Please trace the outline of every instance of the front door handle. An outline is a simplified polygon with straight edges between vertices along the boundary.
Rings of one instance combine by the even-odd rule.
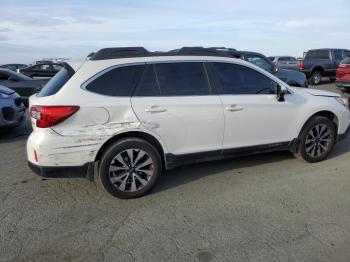
[[[238,111],[242,111],[243,109],[243,107],[238,105],[231,105],[229,106],[228,106],[224,109],[227,111],[234,112]]]
[[[150,107],[145,109],[146,112],[153,113],[157,113],[166,112],[166,108],[165,108],[158,106],[152,106]]]

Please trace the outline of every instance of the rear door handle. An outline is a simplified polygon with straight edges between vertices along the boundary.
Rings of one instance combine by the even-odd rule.
[[[243,109],[243,107],[238,105],[231,105],[229,106],[228,106],[224,109],[227,111],[234,112],[238,111],[242,111]]]
[[[146,107],[145,111],[151,113],[157,113],[166,112],[166,108],[165,108],[158,106],[152,106],[147,108]]]

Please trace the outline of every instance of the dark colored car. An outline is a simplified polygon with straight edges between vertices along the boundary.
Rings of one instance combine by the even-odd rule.
[[[14,127],[18,126],[24,121],[25,117],[25,108],[21,100],[19,95],[12,90],[4,86],[0,86],[0,128],[3,128]]]
[[[350,57],[348,57],[343,60],[342,60],[337,69],[336,76],[336,85],[342,90],[347,93],[350,93]]]
[[[5,65],[0,65],[0,68],[8,69],[12,71],[17,72],[21,69],[28,67],[28,65],[24,64],[3,64]]]
[[[334,49],[327,48],[323,49],[319,49],[309,50],[305,55],[303,62],[300,63],[300,70],[306,75],[308,79],[310,84],[317,85],[321,83],[322,77],[328,77],[332,80],[335,80],[337,67],[344,58],[350,55],[350,50],[344,49]]]
[[[22,69],[18,70],[21,71],[19,72],[30,77],[52,77],[64,66],[60,63],[54,63],[48,62],[46,63],[41,63]]]
[[[262,54],[256,52],[244,51],[237,51],[241,53],[241,58],[256,65],[273,74],[277,77],[291,86],[302,87],[308,87],[308,83],[306,78],[304,74],[300,72],[291,70],[281,69],[272,63],[272,61]]]
[[[43,86],[47,83],[49,79],[48,78],[44,79],[33,79],[29,77],[22,74],[17,73],[7,69],[4,69],[0,68],[0,85],[2,85],[12,89],[22,97],[24,103],[27,104],[28,99],[32,94],[36,93],[41,90]]]

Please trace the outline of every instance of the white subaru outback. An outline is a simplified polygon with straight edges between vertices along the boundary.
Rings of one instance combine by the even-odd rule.
[[[269,73],[251,64],[220,51],[203,48],[184,48],[169,52],[150,52],[143,48],[106,48],[97,52],[88,60],[79,65],[67,64],[39,93],[30,98],[30,111],[33,129],[27,143],[28,164],[33,171],[43,176],[66,174],[72,172],[85,174],[89,177],[95,177],[110,194],[122,198],[141,197],[152,188],[164,170],[190,163],[279,150],[289,150],[296,156],[310,162],[321,161],[328,155],[337,141],[345,137],[349,131],[350,117],[348,101],[337,94],[330,92],[291,87]]]

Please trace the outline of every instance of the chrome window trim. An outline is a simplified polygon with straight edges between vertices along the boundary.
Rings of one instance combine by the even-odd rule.
[[[93,81],[102,75],[116,68],[129,66],[142,65],[152,65],[164,63],[179,63],[190,62],[213,63],[217,62],[222,63],[229,63],[247,67],[256,71],[264,75],[269,78],[273,81],[278,83],[283,86],[292,94],[295,93],[289,89],[285,83],[281,80],[277,78],[277,81],[269,76],[269,73],[262,69],[261,70],[257,70],[249,64],[241,63],[245,60],[234,59],[233,57],[232,61],[217,59],[210,60],[204,59],[199,59],[181,60],[183,59],[175,60],[167,60],[139,62],[128,63],[124,63],[110,66],[100,71],[92,76],[86,80],[81,84],[80,88],[88,92],[109,97],[129,97],[127,96],[111,96],[97,93],[86,89],[86,86]],[[204,69],[208,79],[209,86],[210,86],[210,82],[207,74],[205,64],[204,65]],[[215,95],[213,92],[211,95]]]

